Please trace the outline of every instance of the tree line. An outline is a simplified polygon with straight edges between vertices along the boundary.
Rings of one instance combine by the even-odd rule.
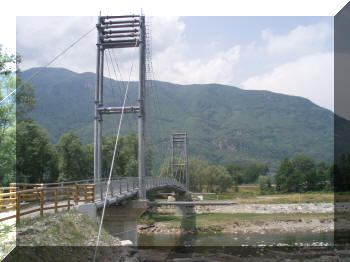
[[[297,192],[320,191],[328,191],[333,190],[334,172],[334,164],[326,164],[323,160],[317,163],[311,158],[307,156],[303,155],[295,155],[292,159],[286,158],[282,161],[280,165],[276,174],[275,180],[276,184],[276,190],[282,192]]]
[[[243,183],[255,183],[259,176],[266,176],[268,172],[268,164],[256,162],[250,163],[238,163],[230,164],[226,166],[222,166],[215,163],[210,163],[202,159],[190,156],[188,165],[190,182],[189,184],[191,192],[211,192],[222,193],[227,191],[233,186],[237,190],[239,185]],[[168,158],[160,168],[159,173],[161,176],[172,177],[171,164],[171,160]],[[174,172],[175,176],[179,174],[179,168],[176,167]],[[173,163],[177,164],[179,160],[175,158]],[[182,168],[180,172],[184,172],[184,168]]]
[[[44,131],[30,118],[17,124],[17,141],[16,152],[17,158],[16,165],[17,177],[17,182],[34,183],[43,183],[61,181],[69,181],[91,179],[94,177],[93,170],[93,162],[94,151],[93,144],[84,145],[76,134],[72,131],[62,135],[59,141],[54,146],[50,143]],[[128,134],[130,135],[120,136],[118,144],[118,152],[112,172],[112,177],[116,177],[137,176],[137,138],[135,134]],[[103,155],[102,162],[102,177],[108,177],[110,169],[115,140],[115,135],[110,136],[104,136],[102,142]]]

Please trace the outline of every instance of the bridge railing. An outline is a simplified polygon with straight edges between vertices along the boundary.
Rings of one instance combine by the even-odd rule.
[[[80,202],[99,202],[104,199],[107,187],[107,179],[102,179],[101,182],[95,185],[92,180],[84,180],[42,184],[27,184],[11,183],[9,187],[0,188],[0,213],[3,213],[15,210],[15,214],[5,214],[5,216],[0,216],[0,221],[12,218],[16,218],[19,221],[20,216],[36,212],[38,212],[42,215],[44,210],[54,209],[56,213],[59,208],[67,207],[68,211],[72,205],[76,205]],[[137,193],[139,189],[139,177],[125,177],[111,180],[109,191],[107,198],[120,197],[125,199]],[[173,178],[165,177],[145,177],[145,189],[148,190],[156,189],[168,186],[178,188],[184,190],[184,185]]]
[[[109,187],[107,198],[112,198],[118,196],[124,195],[128,193],[134,193],[139,190],[139,177],[124,177],[117,179],[112,179],[110,183],[110,189]],[[184,190],[184,185],[177,181],[176,179],[167,177],[145,177],[145,189],[150,190],[166,186],[174,186],[180,189]],[[95,185],[95,196],[96,200],[103,200],[105,196],[107,188],[107,179]]]
[[[59,208],[67,208],[69,211],[71,206],[76,205],[80,202],[95,202],[94,184],[77,184],[74,186],[43,187],[42,184],[18,184],[12,183],[10,187],[0,188],[0,213],[4,213],[0,217],[0,222],[12,218],[16,218],[16,222],[19,222],[21,216],[37,212],[42,216],[44,211],[52,209],[57,212]],[[15,211],[15,215],[12,211]]]

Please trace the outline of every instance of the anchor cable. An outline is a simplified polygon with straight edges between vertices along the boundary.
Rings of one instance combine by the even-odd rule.
[[[106,193],[105,195],[103,208],[99,227],[98,236],[97,238],[95,250],[94,257],[93,261],[95,262],[96,260],[97,253],[102,227],[105,211],[107,200],[111,177],[114,165],[115,158],[118,144],[121,127],[122,122],[123,118],[125,105],[129,87],[131,76],[133,69],[133,68],[135,57],[136,52],[134,50],[134,58],[132,61],[131,69],[130,70],[129,77],[124,96],[122,110],[119,122],[117,134],[114,149],[113,154],[109,176],[107,184]],[[136,50],[136,49],[137,48],[133,49]]]

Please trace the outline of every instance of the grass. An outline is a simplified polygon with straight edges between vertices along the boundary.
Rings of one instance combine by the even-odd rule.
[[[336,193],[335,194],[335,202],[350,202],[350,192],[338,192]]]
[[[229,193],[218,194],[214,195],[203,195],[203,200],[210,201],[234,201],[238,203],[245,204],[280,204],[303,203],[334,203],[334,193],[330,192],[315,192],[297,193],[279,194],[275,193],[269,194],[260,194],[258,186],[247,186],[239,186],[238,192],[234,192],[231,189]],[[350,193],[346,194],[336,195],[336,200],[350,200]]]
[[[16,235],[15,233],[16,227],[14,224],[10,225],[5,222],[1,222],[0,225],[0,261],[1,261],[6,257],[8,253],[10,253],[15,246],[17,244],[15,243],[16,237],[15,239]]]
[[[54,214],[45,214],[41,218],[40,216],[23,218],[17,226],[18,233],[17,240],[19,245],[30,246],[36,245],[45,246],[91,246],[95,244],[98,228],[98,223],[86,215],[75,211],[70,211],[68,212],[65,211]],[[101,245],[118,245],[119,240],[111,236],[104,230],[102,230],[101,241]]]

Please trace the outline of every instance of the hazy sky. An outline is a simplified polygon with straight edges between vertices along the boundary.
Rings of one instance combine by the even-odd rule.
[[[323,107],[333,110],[333,78],[334,73],[333,56],[333,17],[306,17],[296,16],[284,17],[204,16],[200,17],[188,16],[156,16],[146,18],[152,41],[152,61],[156,79],[181,84],[206,83],[218,83],[232,85],[246,89],[265,90],[292,95],[302,96]],[[22,70],[44,65],[71,43],[95,26],[97,17],[46,17],[40,16],[32,17],[18,16],[16,22],[17,51],[23,56]],[[96,54],[96,30],[82,41],[51,66],[64,67],[77,72],[95,72]],[[133,49],[114,50],[122,72],[123,80],[127,79],[132,61],[137,62],[137,55]],[[137,78],[137,69],[133,73],[133,79]],[[110,75],[105,67],[105,77]]]

